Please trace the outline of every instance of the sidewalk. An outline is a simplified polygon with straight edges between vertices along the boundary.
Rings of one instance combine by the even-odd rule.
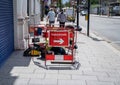
[[[104,18],[116,19],[120,19],[120,16],[113,16],[101,15],[91,14],[91,16],[94,16]]]
[[[81,31],[83,32],[78,32],[78,38],[77,42],[78,48],[76,54],[77,60],[78,60],[80,64],[80,68],[77,70],[61,69],[54,69],[46,70],[44,67],[44,61],[40,60],[35,57],[32,58],[28,57],[23,57],[23,51],[15,51],[6,62],[0,69],[0,85],[120,85],[120,52],[115,49],[109,44],[105,41],[99,37],[91,33],[91,37],[87,37],[85,34],[85,30]],[[33,62],[34,61],[38,61],[41,66],[38,66],[37,63]]]

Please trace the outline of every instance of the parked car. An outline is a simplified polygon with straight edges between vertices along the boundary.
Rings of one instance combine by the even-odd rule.
[[[85,16],[87,14],[87,10],[83,10],[79,13],[83,16]]]
[[[120,15],[120,6],[114,6],[113,9],[114,14],[116,15]]]

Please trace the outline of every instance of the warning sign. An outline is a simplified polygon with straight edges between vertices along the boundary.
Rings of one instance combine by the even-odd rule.
[[[68,31],[57,31],[59,32],[54,31],[50,31],[49,40],[49,46],[68,46],[69,44],[69,40]]]

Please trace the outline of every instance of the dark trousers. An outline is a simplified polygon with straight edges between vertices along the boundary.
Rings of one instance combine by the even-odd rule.
[[[64,27],[65,26],[65,22],[59,22],[60,26],[60,27]]]
[[[49,21],[49,26],[54,26],[54,22],[56,21]]]

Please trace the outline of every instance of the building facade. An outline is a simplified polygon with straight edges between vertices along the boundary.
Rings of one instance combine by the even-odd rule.
[[[25,39],[28,35],[29,37],[28,30],[28,25],[39,24],[40,24],[40,0],[14,0],[14,20],[15,18],[14,22],[15,20],[14,24],[15,22],[14,27],[15,28],[14,31],[15,29],[14,33],[14,37],[15,49],[25,49],[26,44],[26,40]]]
[[[26,42],[25,38],[28,37],[29,33],[28,32],[30,23],[31,25],[36,24],[40,24],[40,19],[41,9],[40,9],[41,7],[40,0],[0,0],[0,65],[2,65],[2,64],[11,54],[14,50],[18,50],[25,49],[27,43]]]

